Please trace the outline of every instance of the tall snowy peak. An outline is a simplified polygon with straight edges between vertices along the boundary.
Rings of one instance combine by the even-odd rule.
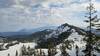
[[[44,49],[45,45],[48,45],[49,42],[55,43],[55,45],[58,45],[64,41],[68,40],[71,41],[71,40],[74,41],[75,44],[78,44],[78,41],[80,42],[81,45],[81,42],[83,39],[85,37],[86,33],[83,29],[80,28],[72,25],[67,24],[67,23],[63,24],[61,26],[58,27],[50,33],[51,34],[45,35],[46,38],[38,41],[38,43],[40,46],[43,46]],[[77,43],[75,43],[76,41]],[[43,43],[45,43],[43,44]],[[75,41],[74,40],[75,40]],[[56,43],[55,42],[56,42]],[[42,44],[41,44],[42,43]],[[47,47],[47,46],[46,47]]]
[[[63,24],[60,26],[55,29],[57,30],[55,30],[47,36],[46,34],[47,39],[48,38],[54,37],[57,38],[58,36],[59,35],[65,32],[68,32],[66,33],[71,32],[75,32],[75,30],[78,34],[83,35],[87,34],[86,33],[83,29],[76,27],[72,25],[70,25],[66,23],[64,24]]]

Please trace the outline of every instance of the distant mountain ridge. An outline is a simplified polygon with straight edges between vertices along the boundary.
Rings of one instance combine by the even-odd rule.
[[[6,38],[8,38],[9,40],[19,40],[19,41],[24,41],[24,40],[27,40],[27,41],[40,40],[41,39],[42,41],[47,39],[49,39],[49,38],[52,39],[52,38],[57,39],[57,38],[59,39],[58,37],[60,36],[61,38],[62,36],[64,37],[67,36],[67,37],[70,36],[71,33],[73,33],[74,31],[77,32],[79,35],[86,35],[86,31],[84,29],[81,29],[82,28],[76,27],[77,26],[70,25],[66,23],[59,26],[58,27],[52,27],[51,28],[49,27],[49,28],[48,27],[46,28],[43,27],[43,28],[39,28],[39,31],[36,30],[37,32],[33,32],[33,30],[31,30],[29,31],[29,30],[28,31],[22,30],[22,31],[17,32],[18,34],[11,32],[14,35],[6,36]],[[30,31],[32,31],[31,33]],[[67,34],[69,34],[67,35]],[[48,28],[48,29],[47,28]],[[41,29],[41,30],[40,30]],[[65,35],[66,34],[66,35]],[[5,35],[4,36],[5,36]],[[61,36],[60,36],[61,35]]]
[[[55,26],[43,26],[45,27],[41,27],[33,29],[22,29],[16,32],[0,32],[0,36],[6,36],[4,37],[8,36],[21,35],[29,35],[36,32],[45,30],[46,29],[55,29],[57,27]]]

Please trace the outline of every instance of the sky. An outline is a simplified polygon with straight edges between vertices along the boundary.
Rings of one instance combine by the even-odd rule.
[[[86,23],[83,22],[83,20],[87,19],[84,17],[86,12],[86,6],[88,6],[88,0],[0,0],[0,32],[6,32],[11,31],[9,32],[18,31],[22,29],[31,29],[38,28],[44,26],[58,26],[62,24],[66,23],[77,26],[77,27],[81,27],[81,28],[86,26]],[[97,9],[99,15],[100,13],[100,0],[93,0],[95,8]]]

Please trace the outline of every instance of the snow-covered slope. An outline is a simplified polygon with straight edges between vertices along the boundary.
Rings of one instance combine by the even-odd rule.
[[[71,41],[74,43],[71,43],[72,49],[71,47],[71,51],[70,49],[66,49],[66,50],[69,54],[71,56],[75,56],[76,54],[76,46],[78,46],[79,50],[79,56],[83,56],[82,55],[84,56],[85,55],[83,51],[84,50],[85,50],[86,45],[86,41],[82,39],[87,38],[86,35],[87,34],[86,31],[80,28],[70,25],[66,23],[62,25],[58,27],[58,28],[48,35],[46,35],[46,39],[43,39],[39,41],[39,47],[45,48],[45,44],[46,46],[47,44],[46,49],[47,47],[50,42],[55,43],[57,44],[53,44],[59,49],[60,49],[60,46],[64,43],[62,42],[69,40],[67,41]],[[60,52],[61,54],[60,50],[57,55],[55,56],[59,55],[57,56],[60,56]],[[97,54],[97,56],[100,55],[100,54],[96,52]]]
[[[74,30],[73,31],[70,36],[66,39],[63,41],[69,40],[70,41],[74,41],[74,43],[72,45],[72,49],[71,50],[67,49],[65,50],[70,54],[68,55],[75,56],[76,54],[76,48],[75,50],[76,44],[79,48],[79,56],[81,56],[85,54],[81,51],[85,49],[85,45],[86,45],[85,41],[83,41],[83,38],[86,36],[80,35]],[[56,46],[58,47],[56,48],[58,48],[62,45],[60,44]]]
[[[58,35],[62,34],[64,32],[68,32],[66,33],[74,31],[73,30],[73,29],[77,32],[82,35],[86,34],[86,33],[83,29],[70,25],[66,23],[64,24],[63,24],[57,28],[55,29],[57,30],[55,30],[47,36],[45,37],[49,38],[55,36],[53,37],[58,37]]]
[[[51,42],[52,43],[55,45],[52,47],[56,47],[57,51],[57,54],[54,56],[61,56],[61,51],[60,49],[63,43],[64,45],[66,41],[68,46],[71,45],[71,49],[67,48],[66,49],[67,53],[71,56],[76,56],[76,46],[78,46],[79,54],[78,52],[79,56],[84,56],[85,55],[83,51],[84,49],[85,51],[86,45],[86,41],[83,39],[86,38],[86,34],[87,34],[84,30],[74,26],[70,25],[66,23],[64,24],[60,26],[54,30],[51,30],[53,31],[49,30],[46,31],[50,31],[52,31],[48,34],[45,34],[45,37],[41,39],[40,38],[37,42],[37,49],[43,48],[40,50],[43,50],[46,55],[48,55],[48,44],[49,46]],[[19,43],[21,44],[17,44],[15,45],[10,47],[8,50],[0,51],[0,56],[3,56],[1,55],[6,56],[7,56],[8,52],[9,54],[10,52],[11,56],[15,56],[16,50],[17,50],[20,55],[20,49],[24,44],[27,48],[27,46],[32,46],[33,49],[36,44],[34,43]],[[96,51],[93,52],[98,56],[100,56],[100,53]],[[95,44],[99,46],[98,47],[99,49],[100,47],[99,48],[100,44],[99,45],[100,41],[99,41]]]
[[[54,42],[57,41],[58,43],[61,43],[64,40],[68,38],[71,38],[74,39],[75,35],[77,39],[79,36],[81,40],[84,36],[87,33],[83,29],[80,29],[80,28],[70,25],[66,23],[60,26],[58,28],[56,28],[56,30],[53,31],[50,34],[46,35],[46,38],[39,41],[41,43],[42,42],[43,43],[43,42],[48,42],[50,40],[51,42]],[[77,34],[74,34],[75,31]],[[80,35],[82,36],[80,37]],[[70,37],[71,35],[72,37]],[[48,43],[45,43],[48,44]],[[73,34],[74,34],[74,35]],[[76,35],[77,35],[77,36]],[[72,37],[73,37],[73,38]],[[74,40],[73,40],[74,41]],[[57,45],[58,45],[58,44]]]
[[[15,56],[16,51],[18,51],[18,56],[20,53],[21,48],[24,44],[26,47],[31,46],[29,47],[34,48],[36,44],[37,43],[21,43],[17,44],[13,46],[12,45],[9,49],[1,51],[0,52],[0,56],[7,56],[9,52],[10,56]],[[5,44],[7,44],[6,42]]]

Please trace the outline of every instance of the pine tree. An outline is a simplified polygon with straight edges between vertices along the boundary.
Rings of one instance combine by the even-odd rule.
[[[40,54],[38,50],[36,52],[36,56],[39,56]]]
[[[79,49],[79,48],[76,44],[76,56],[80,56],[78,55]]]
[[[28,51],[28,56],[32,55],[31,54],[31,49],[29,45],[27,49]]]
[[[9,56],[10,56],[9,52],[8,55]]]
[[[24,44],[21,48],[21,50],[22,56],[27,54],[26,51],[26,46]]]
[[[53,56],[53,54],[52,49],[54,45],[53,44],[50,40],[48,46],[48,56]]]
[[[61,44],[63,45],[60,47],[61,52],[61,56],[69,56],[69,54],[67,53],[65,44]]]
[[[30,50],[30,46],[29,45],[27,49]]]
[[[50,52],[52,52],[50,47],[49,49],[48,47],[48,56],[52,56],[52,53]]]
[[[54,56],[57,52],[56,47],[52,48],[52,55]]]
[[[18,51],[16,49],[16,53],[15,56],[18,56]]]
[[[40,47],[40,54],[38,55],[42,56],[42,49]]]
[[[96,14],[97,11],[95,10],[94,5],[91,0],[89,0],[89,6],[87,8],[88,13],[85,14],[88,14],[84,17],[87,17],[87,21],[86,19],[85,22],[88,23],[90,24],[86,27],[90,29],[89,30],[87,33],[88,38],[87,38],[86,51],[86,55],[84,56],[92,56],[93,54],[92,53],[93,49],[93,45],[95,37],[94,37],[92,32],[92,28],[95,28],[97,24],[99,21],[98,16]]]

